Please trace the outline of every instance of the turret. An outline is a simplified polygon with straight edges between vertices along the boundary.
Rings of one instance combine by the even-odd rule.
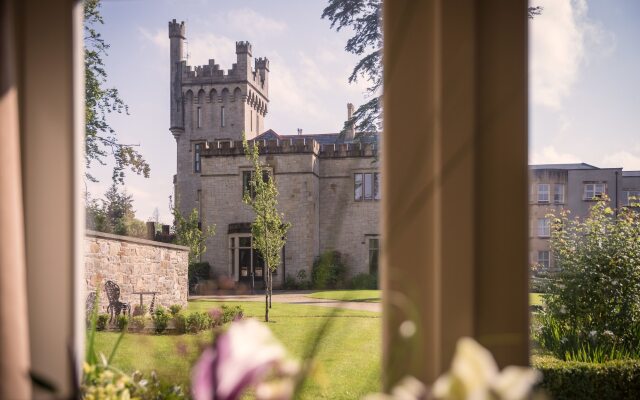
[[[182,90],[181,88],[184,53],[185,27],[184,21],[177,23],[174,18],[169,24],[170,54],[170,130],[176,139],[184,132],[184,112],[182,98]]]
[[[242,77],[249,77],[251,73],[252,49],[251,44],[247,41],[237,41],[236,44],[236,49],[237,61],[236,66],[238,73],[242,75]]]
[[[255,59],[255,70],[259,79],[263,93],[268,97],[268,86],[269,64],[269,60],[265,57],[263,58],[259,58]]]

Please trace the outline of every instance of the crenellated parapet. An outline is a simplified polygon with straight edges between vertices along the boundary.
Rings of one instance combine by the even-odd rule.
[[[279,154],[313,154],[321,158],[373,157],[375,157],[377,152],[377,147],[375,143],[355,143],[321,144],[314,139],[302,138],[286,138],[288,139],[261,140],[249,141],[250,144],[257,143],[260,155]],[[213,140],[215,141],[206,142],[201,154],[203,157],[214,156],[245,156],[242,141],[224,140]]]

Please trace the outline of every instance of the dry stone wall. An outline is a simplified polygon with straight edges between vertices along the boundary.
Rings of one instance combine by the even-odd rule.
[[[92,231],[87,231],[85,238],[85,271],[86,293],[96,290],[96,285],[100,284],[101,300],[99,312],[106,312],[108,301],[104,292],[104,282],[111,280],[117,283],[120,287],[121,293],[120,300],[131,304],[132,308],[141,301],[139,295],[132,293],[142,291],[156,291],[155,304],[167,307],[175,303],[187,307],[188,283],[188,247]],[[152,296],[146,294],[143,298],[144,305],[149,306]]]

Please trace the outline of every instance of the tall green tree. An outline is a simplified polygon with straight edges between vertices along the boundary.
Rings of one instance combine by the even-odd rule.
[[[264,260],[267,280],[265,294],[265,321],[269,322],[269,309],[271,305],[271,300],[273,284],[273,274],[280,262],[282,249],[286,243],[285,238],[291,225],[287,222],[283,222],[283,214],[279,213],[277,209],[278,190],[274,180],[272,174],[266,171],[259,158],[259,149],[256,143],[250,145],[243,133],[243,144],[245,155],[252,164],[253,169],[249,183],[250,187],[244,194],[244,202],[252,207],[256,217],[252,224],[253,248],[258,251]]]
[[[344,29],[351,29],[353,34],[347,41],[345,48],[346,51],[360,57],[348,79],[349,83],[353,83],[363,79],[369,84],[366,93],[368,100],[357,108],[350,120],[346,121],[343,131],[353,126],[358,132],[376,132],[381,130],[383,84],[382,65],[383,41],[381,18],[382,8],[382,0],[329,0],[320,17],[330,20],[330,28],[340,31]],[[543,11],[541,6],[528,7],[528,17],[532,18],[538,15]]]
[[[88,180],[96,182],[97,178],[89,172],[91,167],[95,163],[106,166],[106,160],[111,156],[114,162],[112,177],[113,182],[124,183],[125,169],[129,169],[137,174],[149,177],[150,171],[149,165],[140,153],[134,148],[136,145],[122,143],[118,138],[116,131],[112,128],[107,119],[108,115],[112,113],[123,113],[128,114],[128,107],[121,98],[118,89],[111,87],[107,87],[107,74],[104,64],[104,59],[108,54],[109,45],[105,41],[96,28],[105,23],[100,12],[100,0],[84,0],[84,37],[85,51],[84,55],[85,73],[85,157],[87,171],[86,176]]]
[[[104,195],[104,198],[100,200],[95,199],[87,201],[86,208],[86,228],[102,232],[143,238],[146,237],[146,226],[144,222],[135,218],[135,211],[133,208],[133,197],[125,191],[120,191],[119,185],[113,183]]]
[[[206,240],[215,235],[215,225],[204,225],[201,220],[197,209],[195,208],[186,216],[180,212],[177,205],[173,207],[170,200],[170,206],[174,219],[174,231],[176,236],[175,240],[177,244],[189,247],[189,264],[197,263],[201,261],[201,257],[206,251]]]

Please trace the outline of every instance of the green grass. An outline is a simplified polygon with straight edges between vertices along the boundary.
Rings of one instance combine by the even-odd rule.
[[[334,291],[327,291],[317,292],[307,295],[312,298],[337,300],[363,302],[381,302],[381,290],[336,290]]]
[[[274,303],[270,316],[269,327],[287,348],[293,357],[302,358],[306,354],[320,329],[328,322],[327,329],[320,342],[312,381],[304,387],[302,399],[347,399],[360,398],[365,394],[379,390],[380,379],[381,335],[380,313],[291,304]],[[163,380],[188,385],[191,366],[198,356],[202,347],[210,343],[211,335],[208,331],[195,335],[150,335],[126,334],[114,359],[114,366],[130,373],[137,369],[147,374],[154,368]],[[227,302],[227,304],[238,304],[242,306],[247,317],[254,317],[261,321],[264,316],[264,302]],[[108,353],[119,334],[108,332],[98,332],[96,340],[96,350]],[[206,300],[197,300],[189,303],[188,311],[205,311],[224,303]]]
[[[544,304],[544,300],[541,293],[530,293],[529,296],[529,301],[530,305],[541,306],[545,305]]]

